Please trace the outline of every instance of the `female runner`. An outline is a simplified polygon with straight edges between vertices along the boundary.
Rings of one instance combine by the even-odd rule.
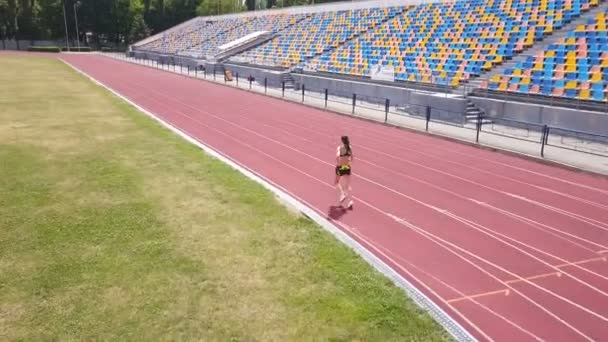
[[[351,164],[353,160],[353,156],[348,136],[341,136],[342,145],[338,146],[336,156],[336,166],[335,171],[336,175],[335,179],[335,183],[337,187],[338,195],[338,205],[343,208],[352,208],[353,202],[351,195],[350,177],[351,173]],[[342,205],[347,202],[346,206]]]

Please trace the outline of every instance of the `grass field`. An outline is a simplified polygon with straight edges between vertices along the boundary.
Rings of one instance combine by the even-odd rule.
[[[0,56],[0,240],[0,340],[228,340],[235,341],[308,340],[447,341],[450,337],[428,316],[419,310],[401,291],[319,227],[283,208],[269,192],[176,136],[55,59]]]

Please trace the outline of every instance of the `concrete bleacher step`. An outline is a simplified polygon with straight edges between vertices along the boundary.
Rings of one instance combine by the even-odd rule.
[[[478,77],[459,87],[453,92],[458,93],[462,93],[466,91],[470,93],[481,86],[481,79],[489,79],[496,75],[502,75],[506,69],[514,66],[519,62],[526,60],[528,56],[532,56],[542,51],[551,44],[555,43],[560,39],[566,36],[569,32],[574,30],[577,26],[586,23],[587,19],[594,18],[599,13],[608,8],[608,0],[600,0],[599,4],[585,12],[582,12],[580,16],[567,23],[561,28],[546,36],[542,39],[509,60],[504,62],[488,71],[483,73]]]
[[[287,89],[295,89],[295,81],[291,75],[290,73],[285,73],[281,74],[281,81],[284,82],[286,90]]]
[[[472,115],[466,114],[465,117],[465,121],[468,123],[476,123],[477,121],[477,115]],[[493,121],[487,118],[482,118],[482,124],[488,124],[493,123]]]
[[[471,101],[467,101],[467,106],[465,116],[465,123],[477,123],[477,122],[479,115],[482,115],[482,124],[487,124],[492,123],[492,120],[488,119],[487,117],[483,117],[485,113]]]

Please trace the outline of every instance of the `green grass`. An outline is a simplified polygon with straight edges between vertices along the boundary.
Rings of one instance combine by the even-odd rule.
[[[270,193],[222,163],[206,155],[58,61],[53,59],[0,56],[0,247],[0,340],[197,340],[272,341],[303,340],[436,341],[449,340],[449,336],[398,289],[348,249],[316,225],[287,211]]]

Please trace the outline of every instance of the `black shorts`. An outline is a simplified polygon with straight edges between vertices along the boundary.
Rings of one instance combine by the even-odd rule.
[[[346,167],[336,166],[335,171],[337,176],[351,175],[351,169],[350,167]]]

